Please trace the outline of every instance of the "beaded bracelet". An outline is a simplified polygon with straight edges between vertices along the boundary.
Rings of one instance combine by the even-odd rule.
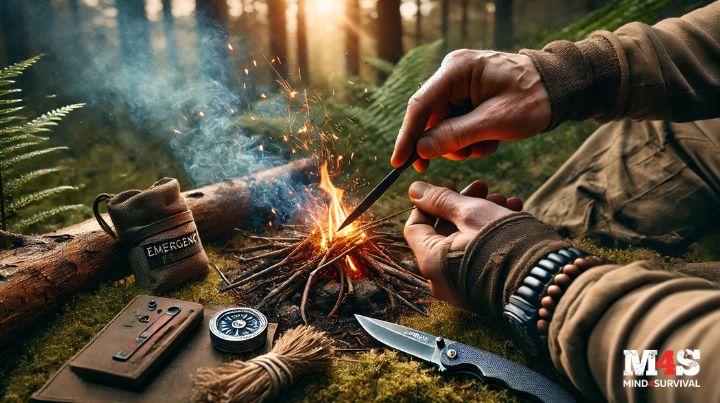
[[[578,277],[583,272],[592,267],[599,265],[602,261],[599,257],[590,255],[578,258],[571,264],[566,264],[562,269],[560,273],[556,274],[553,278],[552,284],[547,287],[545,294],[540,301],[540,308],[537,313],[538,319],[536,325],[539,338],[544,341],[547,341],[547,334],[549,329],[549,325],[557,305],[565,292],[574,279]]]
[[[576,278],[585,270],[600,263],[600,259],[576,248],[563,248],[540,259],[530,271],[514,294],[510,297],[503,314],[513,328],[513,338],[516,345],[526,353],[532,355],[547,351],[547,334],[554,310],[565,291],[572,282]]]

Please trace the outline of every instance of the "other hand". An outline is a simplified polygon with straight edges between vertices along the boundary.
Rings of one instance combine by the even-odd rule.
[[[507,198],[498,194],[488,195],[488,186],[482,181],[475,181],[459,193],[449,189],[435,186],[422,182],[414,182],[409,189],[409,199],[417,207],[411,214],[405,226],[404,235],[418,262],[422,275],[430,281],[432,293],[439,299],[454,301],[454,295],[442,273],[441,258],[444,253],[449,252],[464,251],[467,246],[484,226],[493,221],[516,211],[522,210],[522,200],[515,197]]]
[[[427,167],[430,159],[442,156],[452,160],[460,160],[470,157],[483,157],[495,151],[500,140],[519,140],[535,135],[548,127],[551,121],[551,110],[549,96],[529,56],[491,51],[463,50],[452,51],[444,59],[441,66],[434,74],[409,100],[405,117],[396,141],[391,163],[395,167],[401,166],[416,148],[421,158],[414,164],[416,170],[423,172]],[[461,116],[444,119],[453,106],[468,105],[473,109]]]

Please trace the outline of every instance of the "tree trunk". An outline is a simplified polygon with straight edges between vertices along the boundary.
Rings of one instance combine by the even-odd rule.
[[[508,49],[514,45],[513,28],[513,24],[512,20],[513,14],[512,0],[496,0],[495,5],[496,3],[494,30],[495,44],[494,48],[500,50],[504,50]]]
[[[415,41],[417,46],[421,45],[422,39],[422,25],[421,0],[416,0],[416,8],[415,35]]]
[[[286,10],[286,4],[285,0],[268,0],[268,8],[270,44],[270,56],[278,61],[273,66],[282,78],[288,78],[287,63],[287,31],[285,14]]]
[[[468,12],[469,0],[462,0],[462,7],[461,24],[460,28],[462,45],[467,47],[468,33],[468,17],[469,19]]]
[[[28,30],[26,24],[25,6],[26,2],[22,0],[4,0],[0,2],[0,25],[2,25],[2,34],[4,41],[5,65],[9,65],[28,58],[29,57],[28,46]]]
[[[162,0],[163,14],[163,23],[164,31],[167,43],[167,57],[168,71],[175,75],[173,78],[174,84],[178,85],[179,83],[180,74],[177,51],[177,43],[176,39],[174,18],[172,14],[172,0]]]
[[[378,57],[395,64],[403,56],[403,47],[402,42],[403,36],[401,16],[399,8],[402,0],[377,0],[377,7],[378,16],[377,23],[377,47]],[[385,78],[385,74],[380,74],[380,79]]]
[[[442,36],[444,39],[446,49],[449,45],[449,12],[450,0],[442,0],[441,5],[441,26]]]
[[[128,274],[127,256],[118,243],[101,229],[94,218],[75,225],[40,236],[28,236],[0,233],[0,238],[12,240],[14,247],[0,252],[0,347],[5,346],[22,334],[23,329],[61,303],[68,296],[96,285],[103,280],[118,279]],[[247,222],[260,215],[269,215],[268,208],[263,209],[254,206],[252,198],[255,192],[271,188],[280,179],[290,179],[307,183],[317,169],[309,160],[300,160],[248,177],[230,180],[183,193],[188,206],[193,213],[200,237],[206,242],[228,236],[237,227],[245,226]]]
[[[203,79],[217,81],[229,87],[232,69],[227,47],[229,38],[227,30],[228,16],[227,0],[196,0],[196,14],[199,52],[198,51],[200,71]]]
[[[345,33],[346,55],[346,68],[349,75],[355,76],[359,75],[360,65],[360,39],[359,32],[361,28],[361,22],[360,5],[359,0],[347,0],[346,5],[346,18]]]
[[[306,0],[298,0],[297,5],[297,58],[300,75],[305,82],[310,83],[310,73],[308,59],[307,27],[306,16]]]

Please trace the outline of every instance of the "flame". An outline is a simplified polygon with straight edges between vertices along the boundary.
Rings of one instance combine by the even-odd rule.
[[[343,203],[343,190],[334,186],[330,178],[327,167],[327,161],[321,167],[320,183],[319,186],[329,197],[329,202],[326,222],[319,227],[321,235],[321,240],[320,245],[322,249],[327,249],[335,239],[350,236],[358,235],[356,223],[349,224],[341,231],[337,231],[337,227],[347,218],[348,213]],[[349,268],[354,272],[359,272],[357,266],[350,256],[346,256],[345,260]],[[360,240],[364,239],[367,235],[360,233]]]

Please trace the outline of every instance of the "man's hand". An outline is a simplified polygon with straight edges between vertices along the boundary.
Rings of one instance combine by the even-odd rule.
[[[446,188],[438,187],[422,182],[416,182],[409,188],[409,198],[417,207],[411,214],[406,224],[404,235],[418,262],[421,273],[430,281],[433,294],[438,298],[451,301],[455,299],[441,271],[441,257],[445,252],[463,251],[485,225],[497,219],[522,209],[522,201],[514,197],[507,199],[501,195],[495,194],[487,196],[488,188],[483,181],[475,181],[460,193]]]
[[[470,157],[483,157],[495,151],[499,140],[519,140],[535,135],[548,127],[551,121],[551,108],[548,94],[529,56],[491,51],[456,50],[445,57],[440,68],[409,100],[405,117],[396,141],[391,163],[395,167],[401,166],[416,148],[421,158],[414,165],[418,171],[423,172],[429,164],[427,160],[441,156],[454,160],[460,160]],[[470,104],[472,111],[461,116],[444,119],[453,107]]]

